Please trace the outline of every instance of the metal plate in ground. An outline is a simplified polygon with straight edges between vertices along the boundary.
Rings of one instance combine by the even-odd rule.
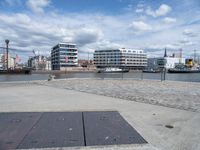
[[[22,149],[31,148],[42,148],[59,147],[80,146],[84,146],[83,126],[82,121],[82,113],[80,112],[51,112],[47,113],[43,113],[42,117],[41,118],[36,125],[28,134],[19,146],[18,148]]]
[[[30,130],[40,117],[42,113],[0,113],[0,150],[15,149],[16,149],[19,144],[24,137],[27,133]]]
[[[114,111],[110,111],[106,112],[83,112],[84,118],[86,143],[86,146],[99,145],[106,145],[125,144],[138,144],[147,143],[141,135],[131,126],[126,122],[118,112]]]

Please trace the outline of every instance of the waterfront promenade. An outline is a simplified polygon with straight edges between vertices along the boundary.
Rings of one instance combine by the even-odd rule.
[[[192,111],[196,111],[200,112],[200,99],[199,101],[200,93],[200,83],[188,82],[183,82],[169,81],[161,82],[157,80],[133,80],[127,79],[129,80],[113,79],[98,80],[92,79],[68,79],[66,80],[58,80],[54,82],[39,82],[39,84],[60,88],[72,90],[101,95],[133,101],[152,104],[154,105],[158,105],[185,110]]]
[[[196,150],[200,149],[199,140],[200,142],[200,99],[199,101],[200,93],[200,83],[175,82],[169,81],[164,82],[145,80],[115,80],[111,79],[107,80],[89,79],[65,79],[67,80],[43,81],[20,82],[0,83],[0,112],[30,112],[81,111],[89,111],[116,110],[144,137],[149,144],[139,145],[106,146],[98,147],[62,148],[65,149],[101,149],[110,150],[114,149],[125,150],[152,150],[156,149],[173,150]],[[174,127],[172,128],[165,128],[166,124]]]

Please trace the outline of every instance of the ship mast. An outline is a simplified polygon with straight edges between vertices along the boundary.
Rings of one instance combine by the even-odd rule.
[[[179,63],[183,62],[182,61],[182,48],[180,48],[180,56]]]
[[[6,63],[7,67],[6,65],[8,71],[9,66],[8,53],[8,48],[9,40],[7,39],[5,40],[6,46],[6,58],[7,62],[6,60],[7,65]]]
[[[194,64],[196,60],[196,50],[194,50]]]

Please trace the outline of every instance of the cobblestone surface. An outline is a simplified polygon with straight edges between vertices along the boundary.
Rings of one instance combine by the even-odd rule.
[[[36,82],[43,85],[50,86],[57,88],[61,88],[73,90],[106,96],[120,98],[126,100],[152,104],[154,105],[158,105],[185,110],[192,111],[196,111],[200,112],[200,83],[195,83],[168,81],[163,82],[150,80],[117,80],[111,79],[107,80],[87,79],[69,79],[65,80],[57,80],[49,82]]]

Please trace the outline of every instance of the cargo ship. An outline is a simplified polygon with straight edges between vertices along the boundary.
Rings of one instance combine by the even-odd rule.
[[[193,66],[193,67],[185,65],[178,65],[174,68],[168,69],[168,73],[200,73],[200,67],[198,66]]]
[[[180,69],[175,68],[173,69],[168,69],[168,73],[200,73],[200,69],[188,69],[190,68]]]

